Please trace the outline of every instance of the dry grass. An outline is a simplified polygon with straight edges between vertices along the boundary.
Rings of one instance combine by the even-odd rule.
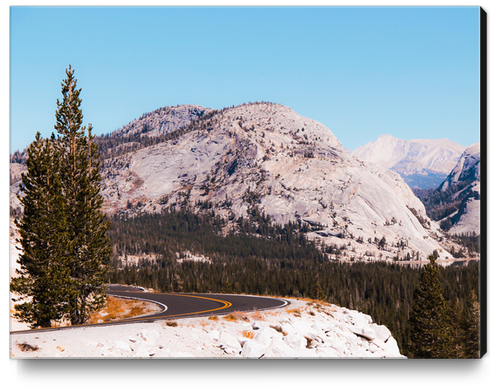
[[[287,313],[292,314],[297,317],[301,317],[301,311],[297,308],[295,309],[287,310]]]
[[[277,311],[267,311],[269,312],[264,312],[263,315],[268,316],[269,316],[273,317],[278,315],[280,313]]]
[[[167,326],[172,327],[177,327],[178,325],[178,323],[174,321],[167,321],[166,324]]]
[[[252,319],[260,321],[266,320],[265,319],[262,313],[258,311],[254,311],[253,313],[249,314]]]
[[[248,322],[249,320],[245,313],[237,311],[223,317],[225,320],[230,321],[236,322],[239,321],[243,321]]]
[[[119,298],[111,296],[108,296],[104,307],[96,313],[92,314],[89,319],[89,323],[94,323],[107,322],[115,320],[140,316],[155,312],[155,306],[151,303],[142,301]]]
[[[214,315],[212,316],[211,316],[207,319],[211,320],[216,321],[218,320],[218,317]]]
[[[251,339],[253,339],[254,335],[254,333],[250,331],[242,331],[241,333],[243,337]]]
[[[201,327],[204,328],[208,326],[210,324],[204,320],[201,320],[200,323]]]
[[[306,298],[293,298],[293,299],[305,301],[305,302],[315,304],[319,304],[325,306],[332,306],[328,302],[316,299]]]

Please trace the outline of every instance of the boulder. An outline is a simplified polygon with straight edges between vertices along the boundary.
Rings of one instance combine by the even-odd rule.
[[[236,353],[239,353],[242,349],[241,345],[238,339],[234,336],[223,330],[222,331],[221,329],[220,334],[218,341],[225,349],[229,349],[227,351],[229,354],[230,350]]]
[[[277,339],[266,349],[264,357],[269,358],[292,358],[297,357],[299,352],[291,347],[282,340]]]
[[[293,349],[297,351],[301,350],[306,349],[306,347],[307,341],[305,337],[295,333],[291,333],[286,336],[283,339],[285,343]]]
[[[264,327],[266,328],[261,329],[254,339],[253,340],[267,347],[269,347],[274,341],[274,343],[280,340],[282,340],[283,335],[276,331],[276,330],[269,327]]]
[[[369,341],[371,341],[378,337],[378,336],[374,330],[370,327],[366,326],[355,326],[355,325],[349,327],[350,331],[351,331],[356,335],[360,337],[362,337],[368,340]]]
[[[258,358],[262,357],[265,353],[267,349],[268,348],[264,345],[260,343],[255,340],[248,340],[248,341],[244,343],[241,353],[242,356],[248,358]]]
[[[390,330],[386,327],[387,326],[374,324],[369,327],[374,331],[375,335],[376,333],[376,338],[378,338],[384,342],[385,342],[392,336]]]

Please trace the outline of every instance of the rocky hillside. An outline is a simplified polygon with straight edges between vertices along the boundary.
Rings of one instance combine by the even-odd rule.
[[[354,258],[363,260],[396,259],[407,255],[423,257],[437,249],[442,259],[450,256],[439,243],[441,235],[436,224],[426,216],[425,208],[398,174],[349,155],[329,129],[320,123],[298,115],[288,107],[270,103],[254,103],[207,113],[189,124],[176,130],[158,143],[106,159],[104,163],[102,192],[105,200],[104,210],[110,214],[125,213],[160,212],[163,208],[189,206],[198,210],[211,209],[229,220],[230,227],[239,217],[253,218],[259,212],[268,215],[273,222],[281,224],[298,221],[310,227],[309,237],[328,244],[334,244],[345,248],[344,259]],[[145,119],[153,119],[149,114]]]
[[[455,166],[441,185],[440,190],[445,191],[456,185],[460,190],[461,189],[480,181],[480,142],[467,147]]]
[[[405,140],[392,137],[391,135],[386,134],[380,136],[375,142],[369,143],[354,150],[351,154],[367,162],[372,162],[399,173],[411,188],[437,188],[440,184],[456,164],[465,147],[447,139],[441,139],[435,140],[427,139]]]
[[[480,208],[480,143],[469,146],[460,158],[457,164],[440,187],[440,191],[450,193],[453,200],[461,200],[458,210],[446,218],[446,220],[450,217],[452,225],[449,231],[452,234],[462,234],[475,232],[478,236],[480,233],[480,221],[481,217]]]
[[[455,167],[437,189],[414,189],[414,193],[419,197],[426,207],[427,213],[431,218],[439,223],[442,230],[446,231],[453,235],[472,235],[474,231],[476,235],[480,235],[480,144],[478,143],[467,148],[458,161]]]
[[[96,138],[103,159],[117,156],[143,147],[152,145],[161,141],[166,140],[170,137],[172,133],[177,132],[181,129],[189,126],[192,122],[213,112],[214,110],[194,105],[180,105],[169,107],[169,106],[158,109],[150,113],[143,114],[140,118],[133,121],[112,133]]]

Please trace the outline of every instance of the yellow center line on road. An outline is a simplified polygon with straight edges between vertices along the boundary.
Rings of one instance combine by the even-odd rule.
[[[174,296],[190,297],[197,298],[214,301],[216,302],[223,303],[223,306],[217,308],[200,311],[179,314],[169,315],[168,316],[164,315],[144,317],[136,317],[133,319],[138,320],[159,319],[164,318],[171,318],[181,316],[191,315],[217,311],[225,309],[231,307],[232,303],[224,300],[206,297],[193,295],[180,294],[172,293],[173,294],[165,293],[155,293],[160,294]],[[107,322],[106,323],[111,323],[125,322],[131,319],[125,319]],[[147,300],[149,299],[139,298],[142,300]],[[97,323],[100,325],[105,323]]]
[[[130,318],[118,320],[114,320],[100,323],[90,323],[78,325],[70,326],[63,326],[49,327],[39,328],[31,330],[25,330],[28,331],[35,331],[40,332],[52,330],[75,328],[75,327],[100,326],[107,324],[124,323],[133,320],[136,322],[139,321],[154,319],[171,318],[181,316],[191,315],[217,311],[225,309],[231,307],[233,303],[223,300],[217,299],[193,295],[161,293],[159,294],[174,296],[191,297],[218,302],[223,304],[223,306],[217,308],[206,310],[186,313],[171,315],[166,316],[166,315]],[[149,301],[149,299],[139,298],[143,301]],[[130,292],[129,290],[124,292]],[[110,296],[116,296],[112,295],[108,294]]]

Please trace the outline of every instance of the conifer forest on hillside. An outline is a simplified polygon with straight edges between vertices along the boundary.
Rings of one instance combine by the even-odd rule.
[[[424,268],[383,262],[371,263],[342,263],[330,260],[336,255],[341,254],[342,250],[324,245],[319,248],[306,239],[307,225],[289,224],[284,226],[272,225],[269,219],[259,214],[254,217],[255,221],[238,219],[236,229],[224,235],[225,221],[210,210],[197,214],[184,209],[179,211],[170,210],[160,214],[148,214],[130,218],[126,216],[112,217],[110,234],[114,253],[108,281],[115,283],[134,284],[164,292],[222,292],[320,299],[370,315],[375,323],[386,325],[399,343],[401,352],[409,357],[414,357],[410,349],[408,320],[414,293]],[[440,268],[443,295],[448,304],[451,317],[455,351],[446,357],[477,357],[477,353],[468,351],[465,346],[469,344],[467,334],[472,306],[471,293],[478,295],[479,287],[479,262],[472,261],[468,265]],[[176,254],[184,255],[187,251],[195,255],[201,254],[210,258],[213,263],[194,261],[176,262]],[[146,255],[158,255],[155,261],[141,258],[137,264],[122,264],[125,255]],[[124,256],[120,260],[114,256]]]

